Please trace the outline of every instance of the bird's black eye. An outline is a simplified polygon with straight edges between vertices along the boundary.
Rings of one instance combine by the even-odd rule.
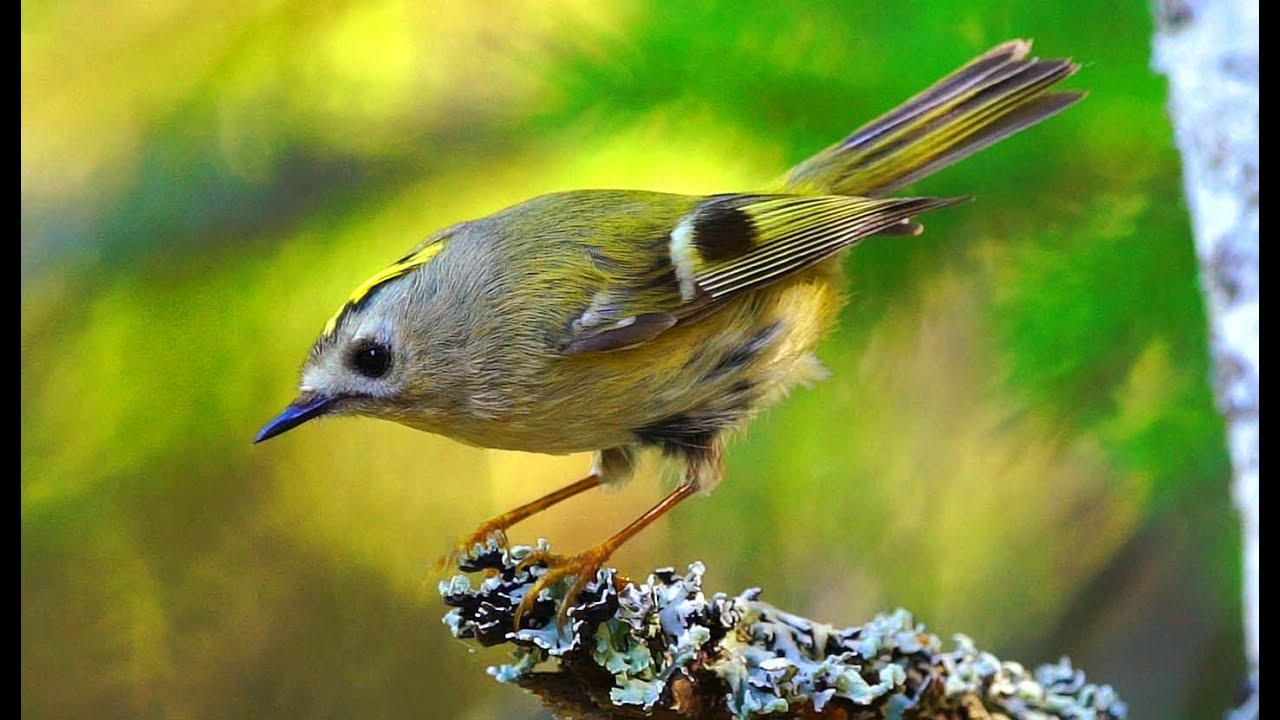
[[[390,367],[392,359],[391,352],[386,346],[375,343],[367,343],[359,346],[354,350],[351,356],[351,364],[361,374],[369,378],[378,378],[384,375]]]

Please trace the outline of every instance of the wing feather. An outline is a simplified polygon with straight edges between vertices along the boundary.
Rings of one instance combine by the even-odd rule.
[[[899,198],[879,199],[839,196],[730,196],[714,199],[693,211],[691,244],[700,250],[716,243],[729,243],[722,238],[703,237],[699,216],[716,216],[735,211],[747,219],[738,224],[746,228],[748,242],[735,241],[736,246],[748,248],[734,257],[720,257],[704,251],[692,256],[687,253],[675,260],[693,264],[683,272],[691,276],[695,287],[717,299],[757,287],[808,267],[870,235],[896,232],[916,214],[960,202],[967,198]]]
[[[656,292],[652,283],[621,282],[600,292],[572,324],[571,331],[561,346],[567,354],[615,350],[646,342],[682,321],[693,321],[740,294],[768,285],[814,265],[870,235],[916,234],[921,227],[911,219],[920,213],[964,201],[969,198],[872,198],[839,196],[771,195],[731,195],[707,197],[674,224],[670,232],[670,270],[662,274],[669,283],[665,291]]]

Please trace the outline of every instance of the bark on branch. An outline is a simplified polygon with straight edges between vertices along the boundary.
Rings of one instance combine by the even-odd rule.
[[[603,568],[569,608],[563,625],[556,620],[567,581],[543,593],[516,631],[511,623],[516,606],[546,569],[537,563],[517,572],[517,564],[532,548],[478,547],[458,565],[466,573],[485,573],[474,586],[470,575],[458,575],[439,588],[451,610],[444,620],[455,636],[487,645],[511,644],[514,662],[488,670],[498,681],[515,683],[538,696],[557,717],[568,720],[641,718],[670,719],[791,718],[820,719],[918,718],[968,720],[991,718],[1110,720],[1126,717],[1126,707],[1109,686],[1092,684],[1065,659],[1030,672],[1015,662],[1002,662],[959,634],[949,650],[905,609],[879,615],[862,625],[840,628],[786,613],[762,601],[756,588],[733,597],[702,592],[703,565],[695,562],[684,575],[669,569],[656,570],[644,583],[625,582],[613,568]]]

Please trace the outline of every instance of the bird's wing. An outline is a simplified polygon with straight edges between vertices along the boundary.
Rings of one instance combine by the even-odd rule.
[[[699,317],[741,293],[761,287],[809,267],[868,236],[878,234],[917,234],[921,229],[911,218],[925,211],[964,201],[968,198],[894,198],[878,199],[844,196],[755,195],[732,194],[708,197],[677,221],[670,230],[667,248],[670,256],[663,272],[656,274],[656,281],[620,283],[597,294],[587,309],[572,322],[562,348],[567,354],[615,350],[643,343],[679,323]]]

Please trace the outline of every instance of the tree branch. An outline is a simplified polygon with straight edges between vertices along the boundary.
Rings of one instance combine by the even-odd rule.
[[[523,545],[506,550],[479,546],[458,564],[465,573],[485,572],[477,588],[466,574],[440,584],[440,592],[451,609],[444,620],[455,636],[487,645],[512,644],[514,663],[488,669],[500,682],[514,682],[534,694],[558,717],[564,720],[786,718],[824,719],[916,718],[970,720],[993,718],[1111,720],[1126,716],[1126,707],[1109,686],[1090,684],[1066,659],[1031,671],[978,650],[968,638],[957,634],[954,648],[948,651],[905,610],[879,615],[860,626],[838,628],[786,613],[760,600],[761,590],[752,588],[733,598],[719,592],[709,597],[702,592],[703,565],[695,562],[683,576],[670,569],[657,570],[642,584],[624,581],[613,568],[604,568],[567,610],[567,624],[556,622],[561,600],[570,582],[561,582],[542,594],[523,619],[524,628],[513,632],[512,616],[528,588],[546,571],[539,563],[517,572],[516,564],[533,550]]]

